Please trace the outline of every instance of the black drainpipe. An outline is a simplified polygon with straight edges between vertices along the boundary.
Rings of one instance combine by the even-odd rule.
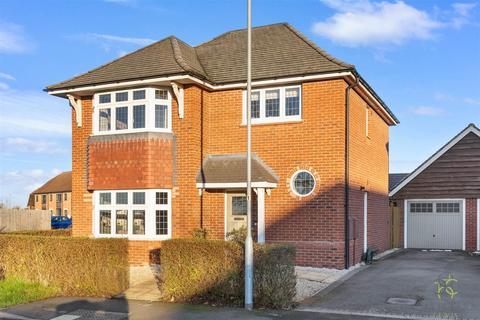
[[[348,269],[350,266],[350,252],[349,243],[350,239],[349,234],[349,164],[349,122],[350,92],[351,89],[356,87],[359,83],[359,79],[360,78],[356,77],[356,82],[352,85],[348,84],[345,93],[345,160],[344,158],[345,166],[345,184],[344,188],[345,198],[345,209],[344,224],[345,242],[344,255],[345,269]]]

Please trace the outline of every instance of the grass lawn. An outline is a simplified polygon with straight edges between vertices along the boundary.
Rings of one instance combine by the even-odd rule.
[[[17,304],[24,303],[47,298],[55,295],[56,291],[54,288],[46,287],[40,284],[26,281],[19,279],[13,278],[2,280],[0,282],[0,308]]]

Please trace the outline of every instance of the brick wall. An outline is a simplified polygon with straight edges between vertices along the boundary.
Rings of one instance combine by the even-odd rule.
[[[92,97],[82,97],[82,126],[78,128],[75,118],[75,112],[72,108],[72,195],[71,199],[72,205],[72,220],[73,218],[72,233],[75,236],[92,236],[92,193],[87,190],[87,151],[88,138],[92,131]]]
[[[62,197],[62,215],[65,215],[65,208],[68,212],[68,214],[71,214],[71,194],[69,191],[68,193],[61,193]],[[46,194],[47,197],[46,210],[52,210],[53,214],[56,214],[57,207],[56,198],[56,194],[58,193],[51,193],[53,194]],[[34,195],[34,209],[37,210],[42,210],[42,194],[38,194]],[[67,200],[65,200],[65,194],[67,194]],[[50,201],[50,195],[52,196],[52,201]]]
[[[477,251],[477,199],[473,198],[467,198],[466,201],[466,251]]]
[[[158,137],[152,138],[137,138],[133,137],[128,139],[104,141],[94,141],[89,143],[88,148],[89,157],[88,162],[88,190],[95,190],[128,189],[147,188],[173,188],[173,163],[174,143],[172,139],[162,138]],[[122,173],[120,176],[118,172]]]
[[[302,121],[294,123],[283,123],[253,126],[252,150],[270,166],[280,178],[277,188],[273,189],[270,196],[265,195],[266,229],[266,242],[288,242],[297,246],[297,263],[302,265],[344,268],[344,139],[345,133],[344,96],[346,84],[342,79],[302,83]],[[200,196],[195,184],[195,177],[205,155],[246,152],[246,127],[241,125],[242,117],[242,90],[227,90],[219,92],[208,92],[194,85],[185,87],[185,115],[183,119],[178,118],[178,107],[174,99],[172,109],[172,125],[175,138],[174,167],[175,176],[172,193],[172,227],[173,237],[189,237],[194,228],[205,227],[210,238],[224,239],[224,190],[207,190]],[[381,222],[372,221],[371,230],[384,226],[383,208],[384,194],[387,187],[388,154],[381,149],[388,137],[388,128],[379,117],[374,115],[372,119],[372,136],[369,141],[364,137],[352,147],[352,160],[361,149],[373,153],[362,158],[362,165],[351,164],[353,190],[365,185],[372,195],[369,210],[373,218]],[[74,215],[74,235],[92,235],[92,204],[91,194],[87,189],[87,143],[91,130],[92,103],[88,98],[83,100],[83,127],[77,128],[73,119],[72,138],[73,142],[72,155],[72,211]],[[290,189],[290,178],[298,169],[307,169],[316,176],[316,188],[310,196],[301,198],[293,195]],[[159,241],[130,241],[130,261],[134,264],[141,264],[151,260],[151,253],[161,245]],[[352,97],[352,139],[357,139],[362,129],[363,105],[359,97]],[[145,145],[138,146],[138,142],[125,148],[118,145],[90,146],[92,158],[98,164],[98,156],[110,149],[120,153],[129,153],[131,147],[146,151],[149,147]],[[98,180],[99,174],[91,168],[90,188],[117,189],[126,181],[116,183]],[[134,186],[141,188],[151,187],[142,170],[131,173],[131,177],[140,175],[140,182]],[[363,202],[354,201],[356,196],[352,190],[351,211],[355,214],[363,213]],[[385,232],[372,232],[372,242],[383,249]],[[358,262],[361,252],[359,248],[355,253]],[[379,173],[368,166],[377,166]],[[362,242],[358,241],[357,245],[360,249]]]
[[[367,211],[368,219],[367,232],[368,246],[380,251],[389,249],[390,226],[389,222],[390,218],[388,204],[388,190],[389,154],[388,150],[389,134],[388,126],[383,120],[355,91],[351,89],[350,94],[350,153],[349,157],[350,207],[350,216],[355,219],[356,228],[354,238],[351,242],[350,257],[351,264],[360,262],[364,248],[364,193],[367,192]],[[368,114],[368,135],[367,132],[367,112]]]

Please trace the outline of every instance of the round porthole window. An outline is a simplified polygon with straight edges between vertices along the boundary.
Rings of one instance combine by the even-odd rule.
[[[315,188],[315,184],[316,184],[314,176],[309,172],[304,170],[299,170],[301,171],[298,171],[292,176],[291,181],[291,188],[294,193],[299,196],[306,196],[312,193]]]

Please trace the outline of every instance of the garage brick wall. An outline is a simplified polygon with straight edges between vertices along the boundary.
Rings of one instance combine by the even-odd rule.
[[[477,198],[467,198],[466,201],[466,251],[476,251],[477,249]]]

